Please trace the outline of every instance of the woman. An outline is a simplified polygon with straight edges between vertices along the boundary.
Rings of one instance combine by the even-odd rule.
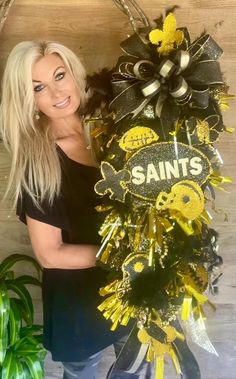
[[[52,354],[53,360],[62,361],[64,365],[64,379],[76,378],[85,379],[95,378],[102,349],[113,343],[117,354],[122,346],[122,338],[126,333],[126,327],[111,333],[108,323],[97,309],[100,299],[98,293],[99,288],[106,283],[106,274],[101,268],[95,267],[96,257],[100,242],[98,237],[99,219],[95,207],[98,202],[93,190],[94,185],[99,178],[99,170],[84,135],[83,122],[81,115],[87,101],[85,71],[80,61],[73,52],[61,44],[50,42],[27,41],[18,44],[12,51],[8,58],[2,84],[1,125],[3,141],[13,157],[7,191],[13,191],[18,217],[27,225],[32,246],[36,257],[44,269],[42,285],[44,320],[44,345]],[[119,374],[113,373],[112,378],[138,378],[139,376],[123,372]]]

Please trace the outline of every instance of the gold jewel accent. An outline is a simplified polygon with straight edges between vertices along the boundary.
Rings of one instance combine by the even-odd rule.
[[[144,267],[143,263],[141,262],[136,262],[134,266],[134,271],[139,273],[143,271]]]

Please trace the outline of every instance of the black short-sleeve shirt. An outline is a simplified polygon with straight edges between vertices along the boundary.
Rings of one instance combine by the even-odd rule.
[[[126,328],[121,327],[115,332],[110,331],[110,324],[96,308],[103,300],[98,293],[99,288],[106,284],[106,272],[98,267],[86,269],[44,269],[42,286],[44,321],[44,345],[52,354],[52,358],[57,361],[77,361],[86,358],[113,343],[122,336],[126,334]],[[60,196],[55,199],[51,207],[45,202],[41,204],[42,211],[36,207],[28,195],[23,194],[22,200],[18,201],[17,214],[22,222],[26,223],[26,215],[45,223],[58,227],[62,230],[62,238],[65,243],[82,244],[100,244],[100,238],[98,234],[98,230],[101,223],[100,215],[95,210],[98,200],[94,192],[94,185],[100,177],[99,169],[81,164],[69,158],[59,147],[58,152],[61,161],[62,177],[62,187]]]

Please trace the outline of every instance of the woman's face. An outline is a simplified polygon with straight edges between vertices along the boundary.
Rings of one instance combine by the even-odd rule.
[[[74,114],[77,110],[80,104],[80,95],[78,87],[74,79],[68,70],[63,61],[57,54],[50,54],[43,57],[32,66],[32,78],[35,96],[35,100],[36,108],[47,116],[51,121],[62,118],[66,118]]]

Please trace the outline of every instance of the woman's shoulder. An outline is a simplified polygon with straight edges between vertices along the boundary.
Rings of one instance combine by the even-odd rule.
[[[85,138],[81,143],[81,140],[76,138],[77,137],[69,136],[68,137],[61,139],[57,141],[57,149],[59,156],[60,156],[69,162],[74,162],[85,166],[98,168],[98,165],[93,155],[93,153],[90,147],[91,146],[87,144]]]

